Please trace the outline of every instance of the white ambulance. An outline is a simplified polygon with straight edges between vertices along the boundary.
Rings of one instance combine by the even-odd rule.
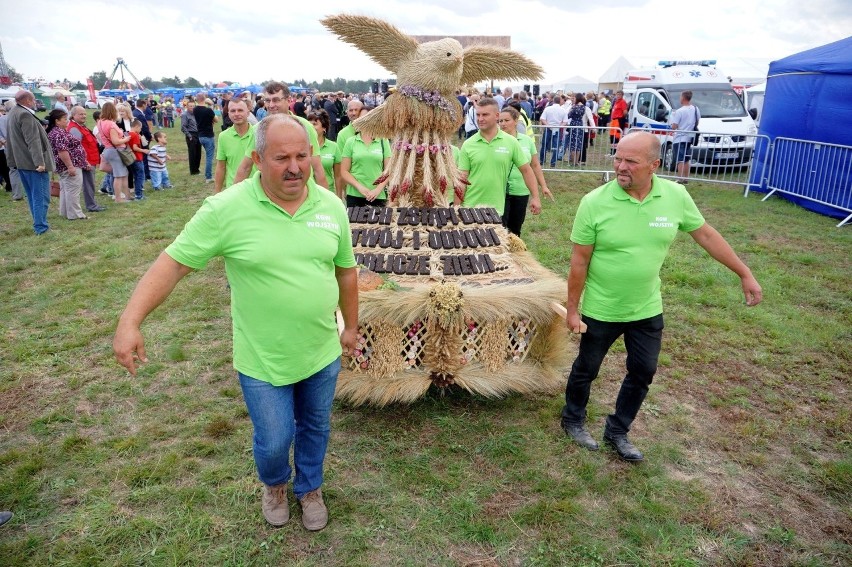
[[[661,138],[663,166],[671,172],[675,169],[672,156],[672,134],[669,123],[672,111],[680,107],[681,93],[686,90],[692,91],[692,104],[698,107],[700,114],[698,143],[692,147],[691,162],[693,168],[725,168],[746,166],[751,161],[757,127],[724,74],[715,68],[715,60],[695,61],[659,61],[658,68],[634,70],[626,73],[623,85],[624,94],[629,106],[629,127],[651,130]]]

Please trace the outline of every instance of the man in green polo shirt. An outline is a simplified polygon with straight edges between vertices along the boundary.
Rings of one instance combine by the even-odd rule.
[[[533,214],[540,214],[541,208],[537,183],[532,169],[529,164],[530,158],[524,154],[516,138],[498,129],[499,106],[494,99],[486,97],[477,102],[476,113],[479,131],[464,142],[461,149],[458,165],[462,178],[469,182],[464,194],[462,206],[467,207],[483,206],[494,207],[502,216],[504,212],[508,176],[512,168],[517,168],[521,173],[525,183],[531,194],[529,205]]]
[[[354,99],[347,104],[346,112],[349,122],[338,134],[336,142],[341,151],[345,148],[347,141],[354,136],[356,132],[352,123],[363,115],[367,109],[365,109],[364,103],[357,99]]]
[[[739,276],[748,306],[758,305],[762,298],[761,288],[749,269],[720,234],[706,222],[683,186],[657,177],[654,173],[660,163],[660,142],[653,134],[638,131],[625,136],[618,144],[614,159],[614,168],[617,178],[585,195],[578,208],[571,235],[573,247],[568,278],[567,325],[573,333],[582,333],[578,355],[569,374],[561,423],[565,432],[584,448],[597,451],[598,445],[584,426],[591,382],[596,378],[604,356],[617,338],[623,334],[627,355],[627,371],[615,404],[615,412],[607,417],[603,439],[626,461],[641,461],[645,457],[628,439],[627,434],[646,395],[656,370],[663,329],[662,303],[659,272],[672,242],[679,231],[686,232],[715,259]]]
[[[247,151],[254,146],[254,126],[248,123],[248,106],[245,100],[239,98],[230,101],[227,108],[230,122],[232,126],[221,131],[218,139],[216,161],[216,167],[214,177],[216,194],[233,184],[236,173]]]
[[[258,475],[263,483],[262,512],[268,522],[277,527],[289,521],[287,484],[292,475],[288,454],[295,438],[293,491],[302,508],[302,524],[309,530],[323,529],[329,517],[322,497],[323,463],[329,437],[331,408],[342,353],[354,351],[358,322],[357,278],[347,214],[339,198],[310,180],[311,152],[307,131],[297,120],[282,114],[264,118],[255,131],[256,149],[253,154],[259,173],[227,191],[209,197],[172,244],[164,251],[140,281],[119,320],[113,345],[117,360],[135,376],[137,362],[147,362],[140,325],[149,313],[165,300],[180,280],[194,269],[201,269],[215,256],[223,257],[230,286],[233,324],[233,358],[254,430],[253,445]],[[339,306],[345,326],[338,337],[335,310]]]
[[[270,82],[264,88],[264,100],[268,115],[281,114],[291,116],[300,121],[309,133],[312,150],[311,161],[311,175],[314,181],[319,185],[326,188],[330,188],[324,172],[319,154],[320,150],[316,133],[311,124],[304,118],[292,114],[289,109],[289,88],[281,82]],[[244,158],[238,169],[233,182],[238,183],[249,177],[253,164],[252,152],[255,146],[251,145],[248,149]]]

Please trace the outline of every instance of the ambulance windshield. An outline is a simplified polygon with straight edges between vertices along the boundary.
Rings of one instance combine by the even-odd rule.
[[[705,87],[669,90],[670,99],[674,110],[680,107],[681,90],[693,90],[692,104],[698,107],[702,118],[728,118],[745,117],[747,114],[740,99],[736,94],[734,90],[727,86],[719,88]]]

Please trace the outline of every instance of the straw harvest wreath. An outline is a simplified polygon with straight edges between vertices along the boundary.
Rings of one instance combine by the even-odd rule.
[[[432,386],[443,388],[454,384],[475,393],[495,397],[517,392],[549,391],[561,385],[565,356],[565,323],[552,311],[552,304],[564,300],[565,282],[541,266],[518,238],[503,229],[498,211],[486,207],[468,208],[450,207],[448,194],[464,192],[451,151],[451,139],[462,122],[462,110],[453,93],[458,87],[487,79],[537,79],[542,69],[524,56],[510,50],[477,44],[464,48],[452,37],[421,44],[384,21],[362,16],[341,15],[324,18],[321,23],[345,41],[350,42],[397,76],[398,89],[378,108],[352,123],[357,131],[393,140],[389,166],[376,183],[387,180],[392,207],[355,207],[348,209],[353,245],[359,266],[360,326],[357,349],[346,361],[338,382],[337,396],[353,403],[382,405],[416,400]]]

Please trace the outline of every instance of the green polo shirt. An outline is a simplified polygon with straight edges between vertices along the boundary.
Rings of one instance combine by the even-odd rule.
[[[508,194],[514,196],[526,196],[530,195],[530,191],[527,187],[520,170],[515,167],[511,167],[508,179]],[[519,133],[517,139],[521,147],[522,152],[529,162],[532,160],[532,156],[537,155],[535,144],[534,140],[529,135]]]
[[[345,148],[347,141],[353,137],[356,133],[354,128],[351,123],[345,127],[337,134],[336,141],[341,151]]]
[[[340,298],[334,267],[355,267],[349,223],[343,203],[334,194],[308,180],[308,197],[292,217],[268,198],[260,184],[260,173],[207,199],[165,252],[176,261],[194,269],[202,269],[212,257],[223,256],[231,293],[231,311],[233,322],[233,368],[246,375],[276,385],[291,384],[309,377],[335,360],[341,353],[335,313]]]
[[[334,191],[335,187],[334,169],[334,165],[341,163],[342,159],[340,147],[336,142],[326,139],[320,148],[319,153],[329,186],[330,191]]]
[[[369,146],[363,142],[361,134],[357,133],[354,137],[350,138],[342,152],[342,158],[351,158],[350,172],[363,186],[370,188],[374,188],[374,181],[381,176],[384,166],[384,159],[390,158],[391,153],[389,141],[384,138],[374,138]],[[355,187],[347,184],[347,194],[358,197],[363,197],[362,193]],[[387,193],[384,189],[376,199],[387,199]]]
[[[216,158],[217,160],[226,162],[226,172],[224,186],[226,188],[232,185],[237,171],[245,156],[247,150],[254,147],[254,139],[255,125],[250,125],[245,135],[240,136],[234,127],[228,128],[220,133],[218,139]],[[255,171],[254,165],[251,172]]]
[[[630,196],[614,180],[592,191],[583,197],[577,210],[570,240],[578,245],[594,245],[582,299],[581,310],[583,314],[598,320],[613,322],[635,321],[662,314],[659,272],[678,231],[691,232],[701,227],[705,221],[689,194],[683,186],[654,175],[650,194],[641,202]]]
[[[316,130],[312,123],[301,117],[293,114],[288,115],[299,121],[305,128],[308,134],[310,143],[312,148],[312,155],[318,155],[320,150]],[[247,148],[244,157],[252,158],[252,153],[255,149],[255,141],[253,137],[250,145]],[[310,179],[314,178],[313,170],[311,168]]]
[[[458,166],[460,170],[469,172],[468,179],[470,183],[467,187],[462,205],[466,207],[483,206],[493,207],[502,215],[504,211],[507,180],[511,166],[520,167],[530,162],[529,156],[525,156],[516,138],[500,130],[490,142],[484,140],[480,131],[465,141],[462,147]]]

